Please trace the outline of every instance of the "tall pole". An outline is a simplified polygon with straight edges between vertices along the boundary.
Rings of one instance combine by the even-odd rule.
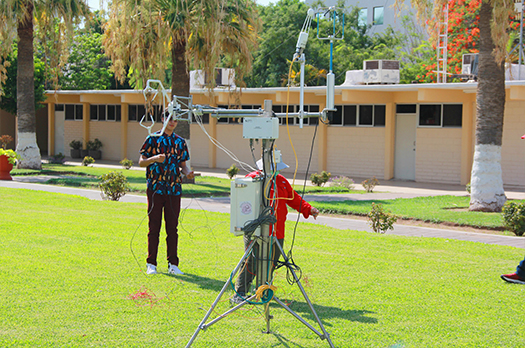
[[[270,278],[271,268],[271,260],[274,255],[271,255],[272,247],[272,239],[270,235],[270,226],[264,223],[261,227],[261,237],[257,242],[259,245],[256,264],[256,288],[267,284]],[[262,155],[264,168],[263,173],[266,175],[272,173],[271,158],[271,147],[272,141],[267,139],[263,139],[262,144]],[[271,203],[268,198],[270,195],[271,185],[266,181],[270,180],[270,176],[265,177],[263,189],[263,200],[266,206],[270,205]],[[265,100],[263,117],[272,117],[272,100]],[[271,317],[269,311],[269,302],[265,304],[265,318],[267,326],[267,333],[270,333],[270,321]]]
[[[521,80],[521,65],[523,54],[523,7],[525,3],[525,0],[521,0],[520,15],[521,19],[520,20],[520,49],[518,65],[518,80]]]

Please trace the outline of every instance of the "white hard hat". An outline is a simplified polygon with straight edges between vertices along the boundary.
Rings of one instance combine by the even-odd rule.
[[[280,171],[284,169],[289,168],[289,166],[283,162],[279,162],[281,163],[277,163],[276,168],[277,166],[277,171]],[[262,170],[263,168],[263,164],[262,159],[259,159],[256,163],[257,166],[259,170]],[[273,163],[271,163],[271,167],[273,171]]]

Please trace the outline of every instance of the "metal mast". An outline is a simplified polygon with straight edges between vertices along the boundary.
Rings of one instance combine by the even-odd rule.
[[[448,39],[448,23],[449,7],[448,2],[444,7],[442,20],[438,24],[438,30],[437,53],[437,83],[447,83],[447,63],[448,53],[447,49]]]

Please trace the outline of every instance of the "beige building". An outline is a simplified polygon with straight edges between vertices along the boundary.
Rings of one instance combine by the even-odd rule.
[[[310,174],[326,170],[335,175],[343,175],[353,178],[365,178],[374,176],[382,180],[395,179],[441,183],[464,184],[469,183],[473,157],[476,105],[476,83],[451,83],[447,84],[374,85],[336,86],[335,104],[338,110],[328,125],[309,118],[301,129],[294,118],[289,118],[288,123],[282,118],[276,147],[282,151],[284,161],[291,166],[286,172],[293,172],[297,158],[299,174],[306,172],[311,150]],[[102,155],[103,160],[138,159],[138,151],[148,132],[138,123],[144,112],[144,98],[141,91],[113,90],[109,91],[61,91],[48,93],[47,107],[38,113],[38,141],[41,149],[51,155],[61,152],[68,155],[70,140],[91,140],[98,138],[103,142]],[[525,132],[525,81],[507,81],[505,119],[502,153],[503,182],[507,186],[525,186],[525,140],[520,139]],[[237,155],[239,159],[249,163],[253,162],[248,140],[242,138],[242,123],[236,123],[233,119],[205,117],[203,126],[207,133]],[[228,169],[234,161],[212,143],[196,122],[191,123],[191,166]],[[299,88],[280,88],[249,88],[243,90],[240,99],[243,108],[261,108],[266,100],[271,100],[275,112],[282,112],[288,102],[292,113],[299,105]],[[217,88],[211,98],[206,90],[191,90],[194,104],[224,106],[232,102],[233,98],[227,90]],[[306,107],[312,112],[323,110],[326,102],[326,89],[322,87],[306,87],[304,97]],[[0,134],[15,133],[13,117],[4,113],[0,117]],[[255,156],[260,157],[258,146]]]

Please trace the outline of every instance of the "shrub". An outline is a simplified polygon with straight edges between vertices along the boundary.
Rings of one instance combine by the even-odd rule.
[[[57,164],[61,164],[63,163],[65,159],[65,155],[60,152],[61,153],[56,154],[52,156],[51,157],[50,162],[53,163]]]
[[[471,185],[469,182],[466,186],[466,190],[470,195],[471,193]]]
[[[104,175],[99,178],[99,186],[104,196],[114,201],[118,201],[129,189],[129,185],[127,180],[125,176],[120,172],[111,171]]]
[[[379,185],[379,181],[374,177],[372,177],[372,178],[364,180],[361,184],[368,193],[372,193],[376,185]]]
[[[1,147],[0,148],[0,156],[6,156],[9,163],[15,165],[16,161],[21,159],[20,155],[15,152],[14,150],[8,149],[7,150]]]
[[[78,140],[72,140],[69,144],[69,146],[73,149],[77,150],[82,149],[82,141]]]
[[[235,165],[236,164],[231,164],[233,165],[229,168],[228,168],[226,172],[231,181],[231,179],[232,179],[238,174],[239,170]]]
[[[123,167],[124,168],[128,170],[132,167],[134,163],[133,162],[132,160],[126,158],[121,161],[120,162],[120,163]]]
[[[397,216],[388,211],[385,211],[382,204],[378,204],[372,203],[372,210],[368,214],[369,223],[373,231],[377,233],[385,233],[388,229],[393,229],[393,224],[397,221]]]
[[[95,140],[91,140],[87,142],[86,146],[88,150],[97,151],[103,146],[102,142],[97,138],[93,139]]]
[[[333,187],[344,188],[350,191],[354,189],[354,185],[355,183],[352,179],[345,176],[341,176],[339,177],[335,177],[331,179],[330,180],[330,186]]]
[[[82,164],[83,166],[87,166],[91,164],[95,163],[95,161],[92,157],[88,156],[87,156],[83,158]]]
[[[327,171],[322,171],[321,175],[316,173],[311,175],[310,179],[313,185],[320,187],[320,186],[324,186],[324,185],[331,177],[331,173],[325,172]]]
[[[502,209],[502,213],[505,227],[513,231],[515,235],[520,236],[524,235],[525,229],[525,203],[517,203],[510,201],[505,203]]]

